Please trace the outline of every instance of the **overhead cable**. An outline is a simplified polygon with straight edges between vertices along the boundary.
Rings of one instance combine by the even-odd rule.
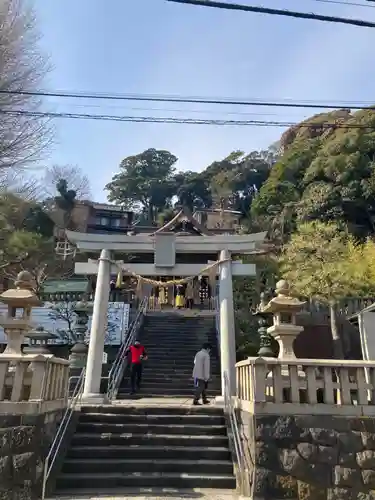
[[[146,123],[181,124],[204,125],[229,126],[246,126],[269,127],[291,127],[297,125],[304,128],[318,129],[323,128],[354,129],[367,129],[371,130],[375,129],[375,124],[373,126],[362,124],[346,124],[339,121],[335,122],[326,122],[316,123],[310,122],[301,123],[297,122],[277,121],[247,120],[200,119],[142,116],[126,116],[94,114],[63,113],[51,112],[38,112],[19,109],[13,110],[4,110],[0,109],[0,115],[3,114],[14,116],[24,116],[40,118],[49,118],[51,119],[58,118],[92,120],[119,122]]]
[[[221,99],[198,97],[169,96],[157,95],[127,94],[83,93],[79,92],[47,91],[43,90],[39,91],[14,91],[0,90],[0,95],[18,95],[48,97],[82,99],[124,101],[158,102],[169,103],[203,104],[243,106],[277,107],[311,109],[336,109],[348,110],[375,109],[375,106],[370,106],[366,103],[358,104],[351,103],[343,105],[339,103],[326,103],[317,101],[304,103],[292,101],[274,101],[250,100]]]
[[[320,3],[333,4],[341,5],[346,6],[353,6],[369,8],[375,8],[375,5],[371,5],[362,3],[353,2],[349,1],[337,0],[313,0]],[[370,0],[366,0],[368,1]]]
[[[362,20],[323,15],[312,13],[300,12],[262,7],[245,5],[233,3],[229,3],[210,0],[167,0],[168,2],[184,4],[205,7],[230,10],[243,11],[257,13],[290,17],[302,19],[313,20],[323,22],[336,23],[364,27],[375,28],[375,22],[366,21]]]

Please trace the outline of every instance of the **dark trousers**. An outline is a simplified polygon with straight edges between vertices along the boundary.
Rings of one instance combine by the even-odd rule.
[[[189,309],[193,309],[194,302],[193,298],[189,298],[187,299],[186,300],[186,307]]]
[[[205,401],[207,400],[207,396],[206,392],[208,384],[208,382],[207,382],[202,379],[197,379],[196,382],[194,396],[194,401],[199,401],[200,397],[202,397],[202,400]]]
[[[142,376],[142,364],[140,363],[133,363],[131,366],[131,376],[130,374],[131,388],[132,392],[136,392],[135,391],[140,389],[141,380]]]

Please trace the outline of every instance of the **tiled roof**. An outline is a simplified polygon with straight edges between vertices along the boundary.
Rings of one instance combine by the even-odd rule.
[[[88,281],[83,279],[79,280],[80,279],[74,280],[68,279],[66,280],[46,280],[43,286],[43,292],[47,294],[67,292],[66,293],[72,292],[79,293],[85,293],[87,289]]]

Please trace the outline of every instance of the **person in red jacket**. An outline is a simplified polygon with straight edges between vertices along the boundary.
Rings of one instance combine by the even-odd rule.
[[[131,394],[135,394],[135,392],[140,390],[141,381],[142,377],[142,361],[147,359],[147,354],[145,349],[143,345],[137,340],[136,340],[133,345],[128,348],[125,354],[130,357],[130,367],[131,373],[130,377],[131,385]]]

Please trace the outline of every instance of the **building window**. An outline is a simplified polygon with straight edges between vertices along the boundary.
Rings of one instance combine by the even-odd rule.
[[[106,217],[97,217],[96,221],[97,225],[106,226],[110,225],[109,224],[109,219]]]
[[[112,219],[111,223],[112,227],[117,228],[119,228],[121,224],[121,219]]]

